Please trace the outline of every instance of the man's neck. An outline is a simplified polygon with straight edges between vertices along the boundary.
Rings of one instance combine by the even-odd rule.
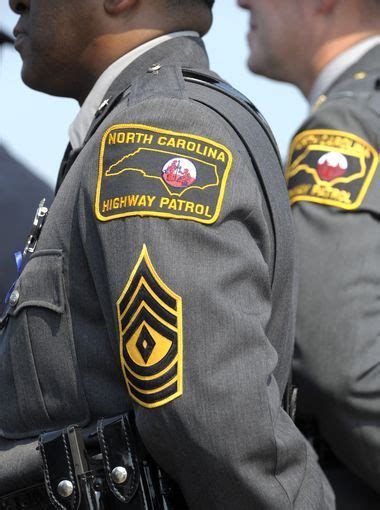
[[[310,93],[318,77],[325,67],[340,55],[363,40],[380,34],[380,30],[364,30],[356,33],[342,35],[327,41],[316,50],[309,62],[309,69],[297,78],[297,82],[294,83],[301,91],[306,98],[310,96]]]
[[[320,96],[327,94],[330,89],[337,80],[356,64],[368,53],[374,48],[380,44],[380,34],[372,36],[358,42],[341,53],[328,63],[322,70],[315,81],[308,97],[309,102],[312,108]]]
[[[169,40],[181,37],[199,37],[198,33],[191,31],[183,31],[167,34],[151,40],[128,52],[110,65],[97,80],[92,89],[85,99],[76,118],[69,129],[69,134],[71,145],[75,150],[81,147],[95,114],[105,97],[104,97],[112,83],[122,71],[131,65],[134,61],[153,48]]]

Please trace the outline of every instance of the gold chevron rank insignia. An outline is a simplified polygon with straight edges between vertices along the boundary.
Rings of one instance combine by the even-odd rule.
[[[177,295],[163,282],[154,269],[148,253],[146,244],[143,249],[126,286],[117,302],[117,309],[120,337],[120,358],[123,372],[130,396],[141,405],[148,408],[161,406],[182,395],[183,350],[182,343],[182,298]]]

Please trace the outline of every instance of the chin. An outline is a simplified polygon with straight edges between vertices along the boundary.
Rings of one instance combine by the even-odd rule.
[[[60,95],[58,91],[54,91],[54,89],[48,79],[49,73],[45,71],[43,72],[39,72],[33,67],[24,64],[21,73],[21,78],[25,85],[34,90],[40,92],[56,96]]]
[[[257,54],[255,57],[252,53],[248,60],[248,66],[251,71],[255,74],[271,79],[279,79],[282,81],[278,76],[276,72],[278,70],[277,67],[262,59],[257,58]]]
[[[31,67],[28,63],[24,61],[21,73],[21,77],[24,84],[31,88],[35,90],[40,90],[41,84],[40,83],[42,80],[38,78],[38,73],[32,68]]]
[[[248,68],[253,72],[255,73],[256,71],[256,63],[251,54],[247,61]]]
[[[251,54],[248,60],[248,66],[251,71],[256,74],[262,75],[266,75],[265,72],[264,66],[262,66],[259,60],[256,55]]]

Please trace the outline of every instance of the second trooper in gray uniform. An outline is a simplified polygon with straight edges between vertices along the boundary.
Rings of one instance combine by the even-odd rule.
[[[320,460],[336,491],[338,508],[342,510],[380,509],[380,235],[380,179],[379,160],[380,138],[380,2],[376,0],[293,1],[257,0],[239,0],[240,5],[251,10],[251,28],[249,36],[251,51],[249,63],[252,70],[260,74],[297,85],[310,102],[310,115],[292,140],[286,169],[289,192],[297,230],[301,273],[299,304],[296,329],[295,378],[299,388],[298,423],[313,441],[320,456]]]

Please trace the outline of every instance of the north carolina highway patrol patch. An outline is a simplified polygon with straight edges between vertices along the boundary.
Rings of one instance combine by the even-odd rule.
[[[358,208],[361,204],[366,194],[378,166],[379,160],[378,152],[368,142],[351,133],[332,130],[321,130],[304,131],[297,135],[292,143],[286,173],[291,204],[301,201],[306,201],[333,206],[344,209],[351,210]]]
[[[148,408],[161,406],[182,395],[183,350],[182,343],[182,299],[166,286],[155,271],[147,251],[145,244],[130,277],[117,303],[117,312],[119,324],[121,365],[130,396],[141,405]]]
[[[201,223],[210,224],[217,220],[221,209],[227,180],[232,163],[232,154],[227,148],[212,140],[196,135],[170,131],[146,125],[121,124],[110,127],[104,134],[102,138],[99,163],[99,171],[95,207],[96,217],[102,221],[131,216],[153,216],[197,221]]]

